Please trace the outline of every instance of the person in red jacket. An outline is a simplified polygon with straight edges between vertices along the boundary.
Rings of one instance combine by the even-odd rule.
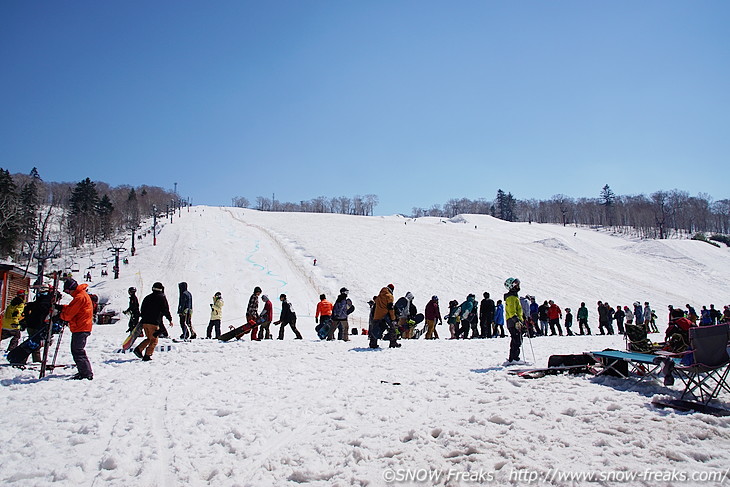
[[[434,295],[426,306],[425,309],[425,319],[427,327],[427,331],[425,339],[437,339],[438,335],[435,328],[436,324],[441,323],[442,321],[441,315],[439,307],[438,297]]]
[[[62,307],[60,318],[68,323],[72,334],[71,343],[71,352],[78,371],[72,378],[76,380],[83,379],[93,380],[93,374],[91,365],[85,350],[87,339],[91,333],[93,324],[93,303],[87,292],[88,284],[78,284],[73,278],[69,278],[64,281],[63,291],[73,297],[71,303]]]
[[[547,311],[550,328],[551,332],[551,336],[555,335],[555,328],[557,325],[558,334],[562,337],[563,333],[560,323],[560,319],[562,316],[562,312],[560,308],[551,300],[549,302],[549,307]]]

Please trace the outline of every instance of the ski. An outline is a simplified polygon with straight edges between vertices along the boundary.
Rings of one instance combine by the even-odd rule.
[[[53,276],[53,293],[51,299],[51,305],[48,317],[48,325],[45,342],[43,346],[43,353],[40,370],[39,379],[44,378],[46,372],[49,349],[54,327],[53,318],[54,309],[58,299],[58,292],[59,276],[58,271],[54,271]],[[60,343],[60,336],[59,341]]]

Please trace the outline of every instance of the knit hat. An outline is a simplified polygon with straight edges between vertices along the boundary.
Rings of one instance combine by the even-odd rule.
[[[160,292],[164,291],[164,286],[159,282],[155,282],[152,287],[152,290],[155,291],[160,291]]]
[[[78,287],[78,283],[72,278],[67,278],[64,282],[63,291],[66,292],[70,292],[74,291]]]
[[[390,285],[389,283],[387,287],[392,291],[394,290],[394,285],[391,283]]]

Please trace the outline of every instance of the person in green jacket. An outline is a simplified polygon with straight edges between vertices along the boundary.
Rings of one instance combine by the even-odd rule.
[[[507,327],[511,337],[508,362],[516,362],[520,360],[520,351],[522,343],[522,334],[525,319],[523,311],[518,295],[520,288],[520,281],[516,278],[508,278],[504,284],[508,291],[504,296],[504,301],[505,315]]]
[[[584,326],[588,335],[591,335],[591,331],[588,324],[588,310],[585,304],[585,302],[581,302],[581,306],[577,313],[577,318],[579,325],[579,334],[584,336]]]

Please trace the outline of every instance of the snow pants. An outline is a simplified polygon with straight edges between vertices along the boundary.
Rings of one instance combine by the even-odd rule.
[[[515,318],[510,318],[507,323],[507,327],[511,338],[510,343],[510,349],[508,361],[520,361],[520,351],[522,343],[522,335],[521,330],[517,330],[516,324],[518,320]]]
[[[87,339],[91,332],[76,332],[72,333],[71,344],[71,353],[77,368],[78,373],[84,378],[93,376],[92,368],[85,350]]]
[[[18,346],[21,335],[20,329],[13,330],[7,329],[2,329],[2,333],[0,341],[9,338],[11,339],[8,347],[7,352],[9,352]]]

